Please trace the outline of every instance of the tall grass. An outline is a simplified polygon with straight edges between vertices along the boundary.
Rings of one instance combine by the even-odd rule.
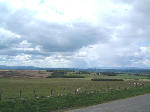
[[[150,92],[150,88],[148,85],[147,87],[139,88],[134,88],[117,90],[107,91],[103,92],[97,91],[91,93],[83,92],[85,93],[75,94],[70,94],[62,96],[53,97],[47,98],[46,97],[42,98],[35,98],[23,99],[9,100],[5,100],[0,102],[0,112],[49,112],[57,110],[69,108],[76,107],[80,107],[87,106],[91,105],[98,104],[109,101],[122,98],[144,94]]]

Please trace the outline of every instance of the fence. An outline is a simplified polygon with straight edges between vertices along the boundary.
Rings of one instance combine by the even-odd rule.
[[[38,94],[39,91],[37,89],[33,89],[32,94],[32,98],[37,98],[46,97],[44,98],[49,97],[55,97],[59,96],[72,95],[77,95],[83,93],[88,94],[93,93],[97,93],[102,92],[100,93],[104,92],[103,93],[110,91],[116,90],[120,90],[124,89],[127,90],[131,88],[135,88],[135,87],[135,86],[130,87],[132,86],[121,88],[123,87],[114,88],[110,88],[108,85],[107,88],[95,89],[96,88],[90,89],[86,88],[82,89],[83,88],[77,88],[73,90],[67,90],[67,88],[63,88],[59,91],[56,90],[58,89],[49,89],[49,95],[45,96],[41,95]],[[21,88],[18,92],[18,96],[9,97],[5,98],[4,99],[24,99],[27,97],[23,96],[23,92],[24,93],[27,91],[23,91]],[[3,100],[3,94],[4,96],[5,92],[0,91],[0,101]],[[136,88],[139,87],[145,87],[143,86],[137,86]]]

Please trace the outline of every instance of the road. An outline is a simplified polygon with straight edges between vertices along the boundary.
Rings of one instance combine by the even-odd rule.
[[[110,102],[103,104],[101,104],[97,105],[84,108],[78,109],[67,111],[68,112],[150,112],[150,94],[147,94],[143,95],[130,98],[123,99]]]

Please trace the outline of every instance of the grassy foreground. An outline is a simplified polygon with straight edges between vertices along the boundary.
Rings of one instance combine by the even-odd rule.
[[[0,91],[2,91],[2,100],[10,99],[11,98],[15,98],[19,96],[19,92],[21,88],[22,92],[22,97],[28,98],[32,98],[34,97],[33,90],[35,89],[38,96],[49,96],[50,94],[51,89],[55,90],[53,92],[54,97],[55,96],[57,96],[63,92],[63,94],[68,94],[75,91],[75,89],[80,88],[81,88],[81,91],[84,91],[88,89],[89,91],[94,89],[95,90],[102,90],[100,91],[106,90],[109,88],[117,89],[118,88],[126,88],[129,86],[127,81],[119,81],[115,82],[111,81],[104,82],[106,81],[97,81],[99,82],[92,81],[89,79],[67,79],[63,78],[45,79],[38,79],[20,78],[0,78]],[[150,85],[150,82],[145,82],[145,85]],[[62,90],[65,88],[65,91]]]
[[[77,88],[81,88],[81,92],[88,91],[96,90],[97,91],[106,91],[110,88],[115,89],[122,89],[130,87],[132,87],[135,81],[90,81],[92,80],[87,78],[83,79],[67,79],[63,78],[45,79],[46,78],[41,79],[37,79],[21,78],[0,78],[0,90],[2,93],[2,100],[12,99],[15,98],[19,97],[19,93],[21,89],[22,91],[22,97],[25,98],[30,99],[34,97],[34,95],[33,93],[35,89],[36,91],[37,96],[50,96],[51,92],[51,89],[53,89],[53,95],[56,96],[60,95],[61,94],[68,94],[74,92]],[[150,86],[150,81],[144,81],[145,86]],[[129,86],[128,82],[132,82],[132,86]],[[144,82],[142,81],[137,81],[140,82]],[[64,89],[65,87],[65,91]]]
[[[86,93],[82,93],[73,95],[57,96],[58,97],[42,98],[23,99],[9,100],[5,100],[0,102],[0,112],[49,112],[57,110],[69,108],[76,107],[82,107],[91,105],[98,104],[113,100],[118,99],[144,94],[150,92],[150,88],[148,85],[147,87],[139,88],[141,87],[135,88],[131,88],[127,90],[128,89],[117,90],[101,92]]]

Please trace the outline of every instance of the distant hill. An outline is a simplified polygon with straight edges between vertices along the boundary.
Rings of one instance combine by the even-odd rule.
[[[119,72],[134,73],[150,73],[150,69],[146,68],[138,68],[134,67],[122,68],[83,68],[85,69],[81,68],[43,68],[31,66],[10,66],[0,65],[0,69],[4,69],[17,70],[65,70],[80,71],[95,72]]]
[[[31,66],[8,66],[0,65],[0,69],[4,69],[17,70],[38,70],[42,68]]]

